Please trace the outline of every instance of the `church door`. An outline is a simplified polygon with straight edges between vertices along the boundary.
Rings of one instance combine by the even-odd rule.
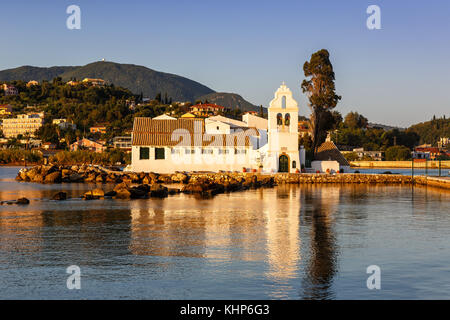
[[[279,158],[279,172],[289,172],[289,161],[287,156],[285,155],[281,155]]]

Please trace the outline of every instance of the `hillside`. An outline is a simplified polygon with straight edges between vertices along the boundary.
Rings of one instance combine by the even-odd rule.
[[[397,129],[400,131],[405,131],[406,129],[404,128],[392,126],[382,124],[374,123],[370,123],[369,121],[368,126],[370,128],[380,128],[386,131]]]
[[[27,81],[34,80],[38,81],[47,80],[51,80],[56,77],[65,72],[69,72],[70,71],[79,68],[72,66],[57,66],[47,68],[43,67],[23,66],[17,68],[0,71],[0,81],[7,81],[20,80]]]
[[[255,107],[250,103],[246,101],[239,95],[230,93],[215,93],[215,91],[193,80],[173,74],[156,71],[143,66],[128,64],[122,64],[102,61],[88,64],[84,66],[68,66],[44,68],[28,66],[0,71],[0,81],[4,81],[21,80],[25,81],[34,80],[40,81],[45,80],[51,80],[56,77],[60,77],[65,81],[75,78],[79,80],[87,77],[92,78],[101,78],[112,84],[129,89],[135,94],[143,93],[144,97],[154,98],[160,91],[163,97],[166,93],[174,101],[189,101],[193,102],[198,99],[208,99],[208,101],[231,106],[239,106],[246,110],[254,110]]]
[[[237,107],[243,111],[259,111],[259,107],[256,106],[247,101],[237,94],[231,93],[215,92],[217,93],[212,93],[199,97],[198,100],[202,100],[204,102],[206,99],[209,103],[213,103],[233,109]]]
[[[144,96],[154,98],[160,91],[163,96],[166,92],[174,101],[193,101],[198,97],[215,91],[197,82],[177,75],[160,72],[141,66],[129,64],[121,64],[110,62],[95,62],[64,73],[60,75],[64,81],[70,80],[71,78],[82,79],[86,77],[91,78],[101,78],[115,85],[127,88],[136,94],[140,94],[142,92]]]
[[[411,126],[408,130],[412,131],[418,134],[420,138],[420,144],[429,144],[436,145],[437,141],[442,137],[450,137],[450,119],[442,118],[434,119],[429,121],[416,124]]]

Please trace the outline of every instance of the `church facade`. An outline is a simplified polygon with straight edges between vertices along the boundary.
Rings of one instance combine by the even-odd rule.
[[[145,172],[172,173],[178,171],[210,171],[215,172],[222,171],[250,171],[255,170],[268,173],[283,172],[297,173],[304,162],[304,150],[299,151],[298,140],[298,105],[292,96],[292,92],[283,83],[275,93],[275,97],[270,103],[268,110],[268,119],[244,116],[242,121],[219,116],[202,119],[179,119],[167,117],[147,118],[135,118],[133,127],[132,140],[132,164],[125,169],[128,171]]]

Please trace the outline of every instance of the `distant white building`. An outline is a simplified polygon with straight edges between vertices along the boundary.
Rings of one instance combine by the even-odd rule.
[[[67,119],[53,119],[52,123],[59,126],[59,128],[63,129],[63,130],[71,128],[71,129],[76,130],[76,125],[72,123],[67,121]]]
[[[268,120],[254,116],[245,118],[241,121],[220,116],[216,116],[205,119],[189,119],[185,118],[175,119],[170,117],[144,118],[135,118],[132,137],[132,164],[126,170],[138,172],[148,172],[171,173],[177,171],[211,171],[216,172],[220,170],[234,171],[251,170],[260,170],[264,172],[297,172],[301,167],[298,142],[298,105],[292,96],[292,92],[283,84],[277,90],[268,110]]]
[[[6,84],[3,84],[2,87],[4,91],[5,96],[17,95],[18,94],[18,90],[15,86]]]
[[[11,118],[3,119],[2,124],[2,128],[4,136],[8,138],[16,137],[19,135],[24,135],[28,134],[33,138],[35,131],[39,129],[43,125],[44,121],[44,114],[42,111],[41,113],[37,113],[23,114],[19,115],[15,118]]]

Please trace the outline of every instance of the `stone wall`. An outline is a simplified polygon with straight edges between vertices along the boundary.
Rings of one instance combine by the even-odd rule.
[[[439,177],[433,177],[417,176],[415,177],[414,178],[414,182],[419,185],[423,185],[441,188],[446,189],[450,189],[450,178],[443,177],[437,178]]]
[[[358,168],[411,168],[412,161],[350,161],[351,167]],[[428,161],[427,165],[429,169],[439,169],[439,161]],[[441,168],[446,169],[450,168],[450,160],[441,161]],[[425,168],[426,166],[425,162],[414,162],[414,168]]]

